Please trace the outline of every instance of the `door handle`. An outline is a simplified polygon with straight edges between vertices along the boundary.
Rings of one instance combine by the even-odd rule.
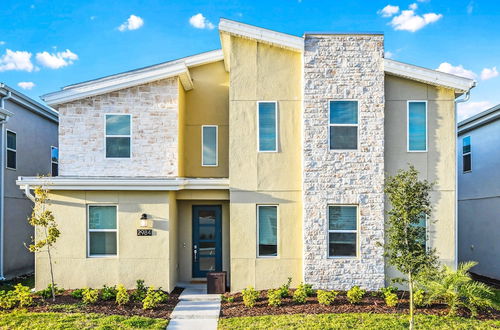
[[[195,244],[193,248],[194,258],[194,262],[197,262],[198,260],[198,254],[197,245]]]

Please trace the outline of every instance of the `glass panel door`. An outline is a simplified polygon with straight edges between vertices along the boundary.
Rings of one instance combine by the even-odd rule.
[[[208,272],[218,271],[222,271],[222,242],[221,219],[221,206],[217,205],[211,206],[193,206],[193,247],[192,245],[193,278],[206,277]]]

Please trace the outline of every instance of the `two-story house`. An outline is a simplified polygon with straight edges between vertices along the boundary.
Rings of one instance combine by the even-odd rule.
[[[299,37],[223,19],[219,25],[221,49],[74,85],[44,96],[44,100],[60,112],[60,177],[45,182],[51,190],[52,206],[62,234],[55,248],[55,278],[58,285],[68,288],[122,283],[131,288],[138,278],[171,291],[177,283],[203,279],[209,271],[227,270],[232,292],[251,285],[259,289],[278,287],[292,277],[294,286],[303,280],[317,287],[344,289],[356,284],[368,289],[379,289],[394,273],[384,260],[383,250],[385,214],[384,176],[413,163],[424,178],[438,182],[431,194],[437,223],[429,223],[428,244],[437,248],[444,264],[456,264],[455,99],[475,86],[472,80],[384,58],[384,36],[380,34],[307,33]],[[46,255],[38,254],[36,260],[36,288],[49,284]],[[43,181],[33,178],[20,178],[18,184],[28,192]]]

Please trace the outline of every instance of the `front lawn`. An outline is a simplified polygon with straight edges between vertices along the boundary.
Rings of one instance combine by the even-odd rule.
[[[408,329],[408,315],[394,314],[346,313],[348,314],[318,314],[272,315],[252,317],[244,317],[224,318],[219,320],[219,329],[285,329],[354,329]],[[481,320],[457,317],[445,317],[433,315],[426,315],[420,314],[415,317],[416,329],[496,329],[500,328],[500,321],[496,320]]]
[[[29,329],[33,330],[40,329],[133,329],[141,328],[156,329],[165,329],[168,323],[167,320],[142,317],[137,316],[129,317],[115,315],[109,316],[92,313],[85,314],[81,313],[34,313],[21,310],[10,312],[4,312],[0,313],[0,328],[13,329]]]

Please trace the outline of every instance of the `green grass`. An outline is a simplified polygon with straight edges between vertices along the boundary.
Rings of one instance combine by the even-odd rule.
[[[395,314],[381,314],[354,313],[350,314],[320,314],[314,315],[310,314],[306,315],[302,314],[290,315],[267,316],[251,317],[242,317],[223,319],[219,319],[219,329],[285,329],[398,329],[408,329],[409,324],[407,315]],[[500,321],[486,320],[488,321],[455,317],[446,317],[420,314],[416,316],[416,329],[498,329],[500,326]]]
[[[165,329],[168,323],[168,320],[141,317],[137,316],[129,317],[115,315],[111,316],[90,313],[86,314],[80,313],[33,313],[20,310],[9,313],[6,312],[0,313],[0,329],[28,329],[32,330],[43,329],[137,329],[141,328],[154,329]]]
[[[15,285],[19,283],[30,288],[34,288],[34,275],[27,277],[20,279],[21,278],[16,278],[11,280],[5,281],[1,281],[0,284],[0,290],[10,291],[13,290]]]

